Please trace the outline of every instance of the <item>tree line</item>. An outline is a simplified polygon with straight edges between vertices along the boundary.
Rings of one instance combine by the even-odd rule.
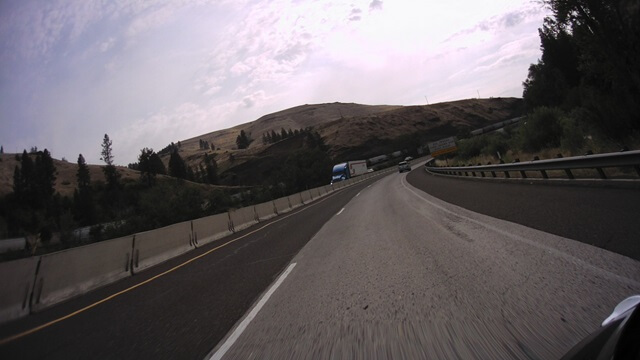
[[[559,119],[541,124],[541,126],[557,126],[561,117],[581,131],[598,132],[615,141],[622,142],[631,135],[637,135],[640,128],[640,49],[640,7],[623,0],[595,1],[569,0],[543,0],[552,12],[552,16],[547,17],[539,31],[542,55],[538,62],[530,66],[527,79],[523,83],[524,88],[523,97],[529,113],[539,108],[551,109]]]

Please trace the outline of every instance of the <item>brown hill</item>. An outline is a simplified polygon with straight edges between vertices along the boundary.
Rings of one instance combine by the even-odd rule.
[[[55,190],[63,196],[73,196],[73,193],[77,186],[76,174],[78,168],[77,163],[58,160],[54,159],[54,164],[56,168],[56,177]],[[13,191],[13,180],[14,170],[19,161],[15,158],[17,154],[0,154],[0,196],[3,196]],[[123,181],[136,180],[139,178],[139,172],[134,170],[118,166],[117,168]],[[102,170],[102,166],[94,165],[88,165],[92,182],[100,181],[104,182],[105,178]]]
[[[515,98],[492,98],[488,99],[471,99],[421,106],[394,106],[388,105],[376,106],[340,103],[303,105],[264,116],[254,121],[231,128],[217,131],[182,141],[179,152],[189,166],[196,167],[202,162],[205,152],[215,156],[221,173],[230,172],[239,177],[237,183],[255,184],[269,164],[284,161],[287,155],[299,148],[299,141],[291,140],[276,144],[263,145],[262,134],[267,132],[311,127],[320,134],[328,147],[330,156],[338,161],[354,159],[369,158],[399,150],[406,150],[406,137],[411,136],[422,144],[522,115],[522,100]],[[247,149],[238,150],[234,141],[242,129],[253,136],[253,141]],[[216,150],[203,150],[198,146],[201,140],[214,144]],[[166,153],[162,159],[167,165],[169,157]]]
[[[417,139],[422,144],[518,116],[522,114],[522,100],[514,98],[494,98],[490,99],[472,99],[422,106],[399,106],[383,105],[377,106],[339,103],[304,105],[266,115],[254,121],[181,141],[179,152],[188,165],[195,168],[202,162],[205,152],[214,155],[223,178],[232,172],[236,184],[259,184],[272,167],[284,161],[288,155],[302,146],[302,140],[296,137],[265,145],[262,141],[262,134],[273,131],[302,129],[311,127],[322,136],[331,157],[338,161],[354,159],[365,159],[399,150],[406,150],[408,136]],[[56,190],[63,195],[71,196],[76,186],[77,163],[54,160],[57,171]],[[19,163],[15,159],[15,154],[0,154],[0,197],[12,191],[14,167]],[[235,141],[241,129],[255,138],[248,149],[237,150]],[[117,167],[123,179],[138,180],[139,172],[123,167]],[[101,166],[89,165],[92,181],[105,181]],[[215,145],[215,150],[200,150],[200,139]],[[165,154],[161,159],[168,165],[169,156]]]

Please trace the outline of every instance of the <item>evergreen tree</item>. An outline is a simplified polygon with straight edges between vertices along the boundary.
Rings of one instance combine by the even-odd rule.
[[[89,169],[84,158],[82,154],[79,154],[78,161],[77,159],[78,168],[76,176],[77,177],[78,189],[82,189],[90,187],[90,174]]]
[[[176,178],[181,179],[185,179],[187,176],[187,172],[186,165],[184,161],[181,157],[176,148],[171,154],[169,162],[169,175]]]
[[[94,212],[93,194],[91,186],[91,181],[89,169],[82,154],[79,154],[78,161],[77,159],[78,169],[76,175],[78,185],[74,192],[74,219],[79,222],[80,225],[85,226],[91,225],[94,220]]]
[[[249,137],[247,135],[244,130],[241,130],[240,134],[236,137],[236,142],[238,149],[246,149],[249,145],[251,141]]]
[[[150,162],[151,170],[156,174],[162,175],[166,175],[167,172],[164,164],[161,159],[157,153],[153,152],[150,157]]]
[[[205,158],[204,160],[206,172],[206,182],[209,184],[217,184],[218,182],[217,169],[217,164],[214,158],[207,155],[209,154],[205,154]]]
[[[155,154],[153,150],[145,147],[145,148],[141,149],[141,153],[138,158],[140,174],[141,179],[145,179],[144,180],[149,188],[155,184],[155,179],[156,173],[151,163],[151,158],[153,154]]]
[[[283,128],[281,128],[281,132],[280,133],[281,139],[286,139],[288,136],[287,131]]]
[[[117,170],[113,163],[112,146],[112,142],[107,134],[105,134],[103,139],[101,155],[101,160],[105,162],[106,166],[103,169],[108,189],[113,190],[118,189],[120,184],[119,183],[120,175]]]

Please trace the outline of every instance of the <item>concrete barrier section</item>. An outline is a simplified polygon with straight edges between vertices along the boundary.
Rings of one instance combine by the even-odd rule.
[[[291,209],[294,209],[303,205],[301,195],[300,193],[296,193],[296,194],[289,195],[289,201],[291,205]]]
[[[317,192],[319,197],[321,197],[327,194],[326,187],[327,186],[317,187],[316,190]]]
[[[195,248],[194,243],[192,240],[191,221],[188,221],[141,233],[135,235],[134,246],[134,272],[138,272],[184,253]]]
[[[277,212],[278,214],[282,214],[287,212],[291,210],[291,206],[289,202],[289,197],[285,197],[274,200],[274,204]]]
[[[232,232],[229,227],[229,215],[226,211],[225,213],[218,214],[198,219],[192,221],[193,227],[193,235],[196,242],[196,246],[201,246],[232,234]]]
[[[261,221],[267,220],[277,215],[273,201],[270,201],[256,205],[255,206],[255,210],[258,220]]]
[[[29,301],[36,273],[37,265],[40,257],[31,257],[27,258],[0,263],[0,324],[28,315],[30,311]]]
[[[323,187],[324,189],[325,194],[327,194],[327,195],[333,192],[334,191],[331,185],[327,185]]]
[[[247,228],[257,223],[254,206],[246,207],[229,211],[230,218],[232,222],[234,230],[236,232]]]
[[[101,286],[111,283],[131,275],[131,260],[133,236],[121,237],[123,238],[112,239],[41,256],[41,261],[35,284],[32,305],[32,310],[37,311],[73,297],[86,293]]]
[[[302,197],[302,202],[305,204],[310,203],[314,199],[309,189],[300,193]]]

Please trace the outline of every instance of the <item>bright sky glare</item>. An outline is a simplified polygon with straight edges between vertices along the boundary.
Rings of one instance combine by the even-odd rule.
[[[116,165],[134,162],[143,146],[159,150],[170,143],[254,120],[265,114],[304,104],[342,101],[370,104],[414,105],[480,97],[520,96],[528,67],[540,57],[538,31],[548,11],[537,0],[453,1],[378,0],[326,1],[294,0],[178,0],[166,1],[4,0],[0,2],[0,143],[7,154],[36,146],[49,149],[53,156],[75,162],[80,152],[91,164],[100,164],[100,145],[105,132],[112,138]]]

